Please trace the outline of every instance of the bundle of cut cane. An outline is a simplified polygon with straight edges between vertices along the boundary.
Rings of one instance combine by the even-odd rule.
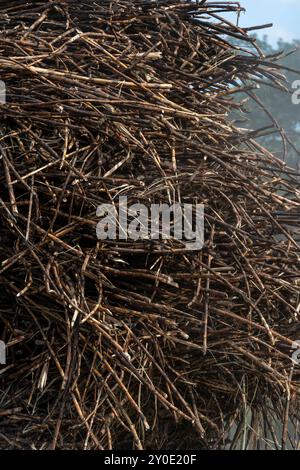
[[[2,1],[0,13],[0,78],[6,87],[6,103],[0,104],[0,180],[1,184],[0,307],[1,339],[7,344],[7,363],[1,367],[0,415],[1,419],[0,448],[116,449],[222,447],[233,437],[231,446],[237,446],[242,432],[245,445],[253,446],[264,437],[277,448],[297,445],[297,439],[290,434],[292,418],[296,416],[299,391],[299,367],[295,358],[295,341],[300,339],[299,316],[300,263],[297,233],[299,229],[300,197],[298,177],[284,163],[258,144],[256,138],[271,129],[246,130],[236,127],[229,116],[232,110],[242,108],[244,101],[235,100],[237,92],[256,100],[255,89],[260,81],[283,90],[287,87],[276,57],[267,58],[246,31],[222,17],[229,12],[241,12],[238,2],[209,2],[132,0],[66,1]],[[97,207],[110,202],[117,210],[120,195],[132,203],[204,203],[205,213],[204,247],[188,252],[175,238],[152,240],[101,240],[96,237]],[[274,434],[274,422],[281,426],[280,438]],[[277,129],[285,144],[285,133]]]

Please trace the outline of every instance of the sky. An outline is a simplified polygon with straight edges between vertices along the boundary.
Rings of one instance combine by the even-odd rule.
[[[300,39],[300,0],[240,0],[241,5],[247,9],[247,13],[242,13],[240,19],[240,26],[244,27],[268,23],[272,23],[274,24],[273,28],[267,29],[262,32],[257,32],[260,36],[267,34],[272,45],[276,45],[278,39],[281,38],[286,41],[290,41],[294,39]]]

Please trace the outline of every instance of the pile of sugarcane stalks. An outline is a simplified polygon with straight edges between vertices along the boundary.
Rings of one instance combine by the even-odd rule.
[[[298,175],[256,142],[256,137],[271,129],[247,130],[236,127],[229,116],[232,110],[242,108],[245,102],[234,99],[238,91],[253,100],[259,82],[285,90],[284,74],[273,57],[265,57],[247,31],[222,18],[225,13],[242,11],[238,3],[140,0],[2,1],[0,12],[0,78],[6,86],[6,103],[0,104],[0,200],[1,204],[0,253],[0,306],[1,338],[7,345],[7,364],[0,367],[0,448],[24,449],[219,448],[238,445],[283,448],[299,446],[299,433],[291,424],[297,415],[300,380],[300,367],[292,358],[300,332],[300,276],[299,245],[295,233],[299,230],[300,196]],[[204,248],[186,252],[177,239],[141,240],[103,240],[96,238],[97,208],[102,203],[118,204],[118,196],[126,196],[129,202],[158,203],[193,202],[205,204]],[[274,125],[285,144],[286,136]]]

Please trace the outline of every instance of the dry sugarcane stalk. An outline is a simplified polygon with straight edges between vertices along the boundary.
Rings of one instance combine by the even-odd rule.
[[[239,422],[231,446],[237,445],[248,409],[254,431],[262,419],[265,438],[271,437],[276,448],[298,446],[300,436],[291,436],[289,422],[298,415],[300,367],[291,362],[294,341],[300,339],[299,309],[300,299],[299,229],[300,197],[298,175],[255,141],[257,136],[277,131],[285,143],[287,138],[271,115],[272,126],[251,131],[235,127],[228,114],[244,105],[233,98],[240,91],[263,107],[254,92],[258,82],[285,90],[285,79],[275,57],[267,58],[248,34],[251,28],[243,29],[222,18],[223,13],[242,11],[238,2],[209,2],[132,0],[70,1],[47,2],[41,1],[0,2],[0,78],[7,87],[7,103],[0,105],[0,171],[1,195],[0,262],[1,296],[0,309],[1,337],[8,346],[8,364],[0,369],[1,447],[80,449],[224,447],[235,424]],[[157,203],[196,202],[205,204],[205,243],[202,250],[186,253],[175,239],[150,241],[110,240],[106,242],[96,240],[96,206],[113,200],[117,208],[119,193],[132,202]],[[282,439],[278,439],[274,432],[274,415],[282,425]],[[253,430],[244,443],[258,440]],[[230,44],[238,38],[243,45]]]

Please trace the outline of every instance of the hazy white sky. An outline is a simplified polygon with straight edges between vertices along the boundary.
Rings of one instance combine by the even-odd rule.
[[[275,44],[279,38],[289,41],[293,39],[300,39],[300,0],[240,0],[241,5],[247,9],[246,13],[241,15],[240,26],[249,26],[267,23],[274,23],[274,27],[261,32],[260,35],[264,34],[268,35],[272,44]]]

